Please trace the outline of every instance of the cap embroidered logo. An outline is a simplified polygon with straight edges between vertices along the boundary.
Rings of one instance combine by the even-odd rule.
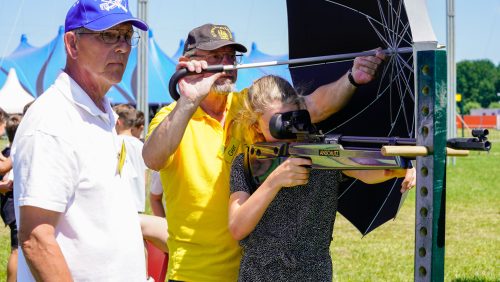
[[[101,0],[100,8],[103,10],[109,11],[113,9],[118,8],[122,9],[123,11],[127,13],[128,12],[127,8],[123,5],[122,6],[122,2],[124,2],[127,0]]]
[[[217,38],[223,40],[230,40],[232,39],[232,35],[231,32],[228,27],[224,26],[213,26],[211,29],[211,35],[215,38]]]

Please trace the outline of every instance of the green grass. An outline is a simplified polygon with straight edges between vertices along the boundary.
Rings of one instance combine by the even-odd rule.
[[[500,281],[500,146],[500,142],[494,142],[491,153],[473,152],[469,157],[457,158],[455,165],[448,165],[447,176],[446,237],[445,256],[445,281]],[[407,199],[396,220],[385,224],[363,238],[355,228],[339,214],[337,218],[331,250],[335,271],[334,281],[413,281],[414,255],[415,189]],[[498,136],[498,131],[490,135]]]
[[[467,282],[492,281],[500,281],[500,141],[500,131],[491,131],[490,139],[495,141],[491,153],[480,153],[474,152],[468,157],[456,158],[456,165],[448,165],[447,174],[446,243],[445,256],[445,281]],[[337,218],[331,250],[334,268],[334,281],[413,281],[414,249],[414,224],[415,194],[413,190],[408,197],[397,219],[385,224],[363,238],[357,230],[339,214]],[[5,281],[5,268],[10,248],[8,228],[0,228],[0,281]],[[3,147],[0,139],[0,148]]]

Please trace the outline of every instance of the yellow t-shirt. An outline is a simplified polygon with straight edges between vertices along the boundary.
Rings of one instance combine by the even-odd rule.
[[[237,281],[241,252],[238,242],[231,237],[228,228],[229,175],[232,158],[240,152],[241,148],[228,131],[236,114],[241,108],[241,96],[247,94],[245,90],[240,93],[232,93],[228,96],[226,122],[224,128],[199,107],[188,124],[179,147],[164,168],[159,171],[166,198],[166,215],[169,228],[168,247],[170,251],[168,275],[169,279],[185,281]],[[175,102],[159,111],[150,124],[148,136],[175,107]]]

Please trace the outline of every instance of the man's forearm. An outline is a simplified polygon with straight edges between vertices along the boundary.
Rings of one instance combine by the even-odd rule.
[[[67,264],[60,248],[55,238],[49,239],[37,239],[36,236],[32,236],[29,240],[22,242],[21,247],[27,263],[33,275],[37,281],[73,281]]]
[[[56,255],[46,255],[38,254],[36,259],[32,257],[28,258],[29,256],[23,247],[23,254],[25,254],[25,257],[31,271],[37,282],[38,281],[73,281],[69,270],[63,256],[60,252]],[[47,252],[51,252],[51,250],[46,250]]]
[[[142,154],[146,165],[151,169],[158,171],[164,167],[168,159],[177,149],[181,141],[188,123],[198,106],[194,104],[181,96],[177,102],[177,104],[170,114],[156,127],[144,144]]]
[[[331,115],[339,111],[348,103],[356,89],[348,80],[347,73],[337,81],[318,87],[311,95],[305,96],[306,105],[311,117],[312,122],[316,123],[326,119]]]
[[[58,243],[55,238],[55,229],[60,216],[60,213],[32,206],[20,206],[20,213],[18,238],[26,261],[33,275],[37,281],[72,281],[71,275],[67,264]]]

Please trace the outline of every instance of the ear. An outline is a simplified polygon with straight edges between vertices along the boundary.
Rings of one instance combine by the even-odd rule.
[[[73,32],[66,32],[64,36],[64,42],[65,46],[68,56],[72,58],[72,59],[76,59],[78,55],[77,40],[78,40],[77,35]]]

